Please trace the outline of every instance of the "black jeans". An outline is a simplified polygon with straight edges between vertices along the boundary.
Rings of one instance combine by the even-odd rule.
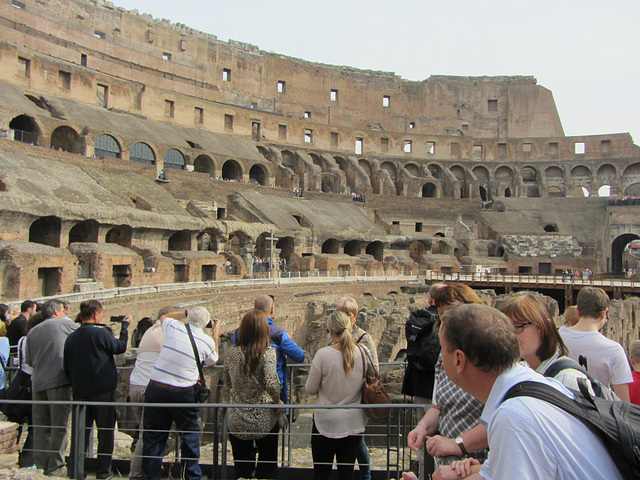
[[[278,445],[278,436],[279,426],[277,421],[272,430],[265,437],[255,440],[243,440],[229,433],[229,440],[231,444],[234,458],[235,478],[258,478],[273,479],[278,478],[277,453]],[[254,444],[257,448],[258,458],[257,468],[256,466],[256,451]]]
[[[96,478],[104,478],[111,475],[112,456],[114,445],[114,434],[116,415],[116,410],[114,406],[95,406],[87,405],[86,410],[85,435],[85,456],[89,449],[89,444],[91,437],[91,429],[95,420],[97,431],[98,446],[96,470]],[[86,398],[74,398],[74,400],[97,402],[115,402],[115,391],[110,391],[102,394]]]
[[[336,439],[326,437],[320,434],[317,429],[314,421],[312,432],[312,438],[311,443],[314,466],[314,480],[327,480],[331,474],[334,456],[336,460],[339,480],[353,480],[354,465],[358,449],[362,440],[362,434],[359,434]]]

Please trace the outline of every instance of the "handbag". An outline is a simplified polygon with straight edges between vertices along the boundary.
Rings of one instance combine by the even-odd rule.
[[[208,399],[211,393],[210,389],[207,386],[204,376],[201,361],[200,363],[199,355],[196,344],[191,331],[189,324],[185,324],[186,330],[188,334],[193,350],[196,363],[198,368],[199,374],[199,378],[194,387],[194,394],[195,398],[198,403],[205,403]]]
[[[2,358],[0,356],[0,362],[9,380],[9,386],[2,390],[5,399],[17,401],[13,403],[2,404],[1,409],[9,421],[17,423],[22,423],[31,416],[31,405],[20,401],[28,401],[32,399],[31,381],[31,376],[22,371],[22,354],[23,342],[26,337],[22,337],[18,342],[17,351],[17,358],[14,358],[14,364],[11,369],[6,369]]]
[[[361,352],[363,367],[363,376],[362,399],[362,404],[387,404],[391,403],[390,397],[381,381],[377,378],[366,374],[367,371],[364,357],[367,356],[369,362],[372,364],[372,360],[366,350],[359,344],[357,344]],[[389,412],[389,408],[381,408],[371,407],[367,409],[371,417],[375,419],[379,419],[387,417]]]

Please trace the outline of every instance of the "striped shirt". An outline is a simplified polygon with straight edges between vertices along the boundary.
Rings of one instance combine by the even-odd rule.
[[[181,321],[167,317],[162,324],[164,340],[160,353],[149,379],[177,387],[187,387],[192,386],[197,382],[199,375],[192,346],[185,325]],[[198,350],[200,361],[207,365],[214,365],[218,359],[218,354],[215,349],[215,344],[212,338],[204,333],[201,328],[190,327]]]

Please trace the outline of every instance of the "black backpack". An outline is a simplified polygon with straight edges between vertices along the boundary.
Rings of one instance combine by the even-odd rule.
[[[436,314],[427,309],[419,309],[411,313],[407,321],[405,330],[407,342],[407,361],[417,367],[421,371],[432,373],[435,369],[435,365],[437,361],[441,349],[438,334],[434,329],[436,321]]]
[[[562,357],[557,360],[546,369],[543,374],[546,377],[554,378],[561,371],[567,369],[572,369],[581,372],[586,375],[590,383],[594,393],[597,397],[608,400],[616,401],[620,400],[614,392],[593,377],[588,371],[575,361],[567,357]]]
[[[625,479],[640,479],[640,406],[621,401],[613,401],[591,396],[588,390],[586,378],[577,380],[581,391],[571,391],[577,396],[574,401],[552,386],[538,382],[526,381],[514,385],[506,394],[502,401],[519,396],[527,396],[539,399],[550,403],[579,419],[601,438],[613,461]]]

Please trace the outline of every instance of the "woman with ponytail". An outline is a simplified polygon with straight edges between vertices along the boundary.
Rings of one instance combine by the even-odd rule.
[[[351,332],[352,327],[350,318],[345,312],[334,311],[327,320],[327,328],[332,344],[319,350],[314,357],[305,387],[308,394],[317,394],[316,405],[347,405],[360,404],[363,381],[363,352],[356,344]],[[314,418],[311,443],[314,466],[314,480],[323,480],[329,478],[335,456],[337,463],[339,480],[352,480],[355,460],[365,427],[365,411],[361,409],[319,409],[314,411]],[[365,354],[364,364],[369,375],[377,375],[376,366],[371,363]]]

